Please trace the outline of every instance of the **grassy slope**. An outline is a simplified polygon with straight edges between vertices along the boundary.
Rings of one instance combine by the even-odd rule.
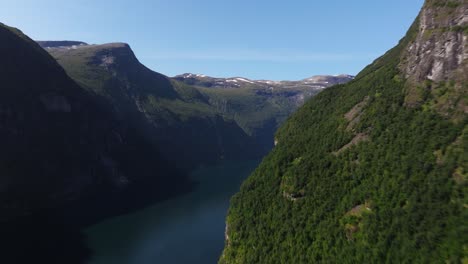
[[[362,71],[356,79],[348,84],[329,88],[312,99],[290,118],[277,132],[279,143],[243,185],[240,192],[233,197],[227,221],[228,227],[226,246],[220,263],[310,263],[314,262],[347,263],[418,262],[422,263],[450,261],[456,263],[464,257],[467,243],[466,220],[466,175],[468,140],[467,119],[455,122],[445,119],[432,109],[422,108],[407,108],[403,106],[406,94],[405,82],[398,68],[402,51],[416,35],[416,22],[400,44]],[[354,132],[346,129],[349,123],[343,116],[367,96],[369,100],[358,123],[354,128]],[[357,133],[365,133],[371,138],[337,155],[333,154],[353,139]],[[354,209],[368,207],[363,213]]]

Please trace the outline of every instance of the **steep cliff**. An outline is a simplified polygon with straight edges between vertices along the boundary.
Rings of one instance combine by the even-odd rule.
[[[276,133],[277,145],[256,170],[243,184],[239,193],[232,198],[227,223],[225,249],[219,263],[380,263],[384,262],[433,263],[458,263],[466,261],[468,243],[466,230],[467,208],[467,161],[468,137],[466,47],[468,2],[464,0],[453,1],[445,0],[431,1],[427,0],[415,22],[399,44],[366,68],[350,83],[329,88],[313,98],[297,111]]]
[[[408,92],[404,102],[408,106],[422,105],[424,103],[425,107],[434,109],[444,116],[451,116],[456,119],[462,119],[464,114],[468,113],[468,107],[466,101],[467,92],[468,52],[468,10],[463,1],[428,1],[419,16],[418,32],[416,36],[406,48],[403,54],[400,67],[408,81]]]

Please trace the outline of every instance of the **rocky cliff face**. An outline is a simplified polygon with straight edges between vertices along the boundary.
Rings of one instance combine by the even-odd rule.
[[[435,109],[440,113],[446,116],[452,116],[456,119],[460,119],[462,115],[468,113],[468,106],[466,100],[466,82],[468,78],[468,9],[466,0],[457,0],[455,1],[427,1],[419,16],[417,27],[417,33],[414,39],[407,47],[402,56],[402,62],[400,67],[408,80],[408,94],[405,100],[406,106],[417,106],[425,104],[429,107]]]
[[[468,70],[468,65],[466,61],[468,58],[468,10],[465,0],[449,1],[428,1],[419,16],[419,25],[416,39],[407,47],[405,56],[406,60],[403,69],[406,77],[413,81],[420,82],[426,80],[430,80],[436,82],[444,81],[458,77],[465,77]]]

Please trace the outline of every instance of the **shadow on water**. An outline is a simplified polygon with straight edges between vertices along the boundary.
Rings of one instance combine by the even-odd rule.
[[[92,250],[87,247],[86,237],[82,230],[88,226],[109,218],[137,211],[157,203],[192,191],[197,184],[193,182],[172,189],[168,187],[166,191],[154,192],[155,186],[150,184],[135,186],[126,192],[102,192],[87,199],[73,204],[67,204],[67,207],[56,210],[43,212],[9,222],[0,223],[0,263],[5,264],[41,263],[54,264],[78,264],[87,263],[93,256]]]
[[[52,221],[49,219],[35,217],[17,221],[13,224],[9,224],[0,230],[0,237],[1,249],[0,262],[5,264],[40,263],[60,263],[77,264],[86,263],[91,257],[91,250],[86,247],[85,240],[85,236],[81,233],[79,229],[71,227],[61,222]]]

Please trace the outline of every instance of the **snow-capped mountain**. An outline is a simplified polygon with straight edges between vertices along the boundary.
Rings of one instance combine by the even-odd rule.
[[[210,88],[243,88],[247,87],[256,88],[268,88],[272,89],[279,88],[289,88],[293,89],[302,88],[300,89],[308,88],[311,90],[320,90],[333,85],[345,83],[354,79],[354,76],[345,74],[339,75],[319,75],[297,81],[283,81],[261,80],[252,80],[242,77],[220,78],[211,77],[201,74],[186,73],[172,77],[176,80],[181,81],[187,84]]]

